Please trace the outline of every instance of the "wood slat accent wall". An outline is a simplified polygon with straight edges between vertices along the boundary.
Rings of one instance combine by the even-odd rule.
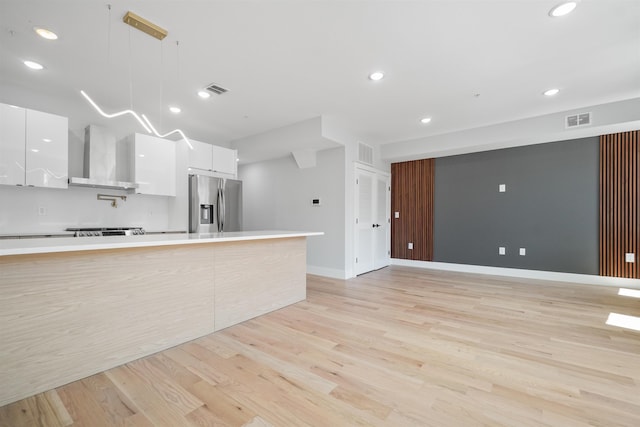
[[[391,164],[391,177],[392,185],[391,194],[392,220],[391,234],[392,258],[429,261],[433,261],[433,215],[435,167],[434,158],[412,161]],[[408,249],[408,242],[413,242],[413,250]],[[394,212],[400,212],[399,218],[395,218]]]
[[[607,276],[631,278],[640,278],[639,258],[640,254],[640,239],[638,235],[640,231],[640,210],[638,209],[640,184],[639,174],[640,168],[640,131],[627,132],[600,136],[600,230],[599,267],[600,275]],[[625,253],[634,253],[636,258],[635,263],[625,263]]]

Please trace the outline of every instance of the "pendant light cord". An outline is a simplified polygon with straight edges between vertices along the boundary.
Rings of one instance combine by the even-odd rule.
[[[111,4],[108,4],[107,7],[108,11],[108,15],[107,20],[108,18],[107,27],[107,55],[106,59],[107,65],[107,69],[110,64],[110,52],[111,30]]]
[[[179,41],[176,41],[176,81],[179,82],[180,78],[180,56]]]
[[[160,102],[160,128],[163,128],[164,106],[164,94],[163,90],[164,84],[163,85],[164,73],[164,67],[163,46],[163,42],[161,39],[160,46]]]
[[[129,89],[130,105],[130,109],[133,110],[133,85],[132,81],[133,77],[133,73],[132,68],[133,70],[132,59],[131,34],[131,26],[128,31],[128,38],[129,70]]]

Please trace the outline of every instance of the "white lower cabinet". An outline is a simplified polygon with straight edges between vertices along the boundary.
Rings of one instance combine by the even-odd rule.
[[[136,194],[159,195],[164,196],[176,196],[176,142],[144,134],[134,134],[128,138],[130,157],[130,179],[139,185],[135,191]]]
[[[0,184],[11,185],[22,185],[53,188],[68,188],[68,119],[61,116],[4,104],[0,104]]]

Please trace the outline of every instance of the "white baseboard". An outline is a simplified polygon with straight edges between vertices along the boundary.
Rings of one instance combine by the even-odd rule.
[[[415,267],[419,268],[441,270],[460,272],[503,276],[536,279],[552,281],[569,282],[582,284],[632,288],[640,289],[640,279],[633,279],[570,273],[552,272],[535,270],[482,266],[461,264],[408,260],[392,258],[391,261],[392,265]]]
[[[344,270],[322,267],[307,265],[307,273],[310,274],[322,276],[331,278],[340,279],[346,279],[346,273]]]

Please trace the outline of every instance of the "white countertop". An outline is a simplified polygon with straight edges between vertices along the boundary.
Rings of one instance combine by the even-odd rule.
[[[255,240],[297,237],[319,236],[325,234],[321,232],[312,232],[268,230],[264,231],[252,231],[194,234],[159,234],[135,236],[82,237],[31,238],[27,239],[0,239],[0,256],[45,253],[128,248],[158,246],[193,244]]]

